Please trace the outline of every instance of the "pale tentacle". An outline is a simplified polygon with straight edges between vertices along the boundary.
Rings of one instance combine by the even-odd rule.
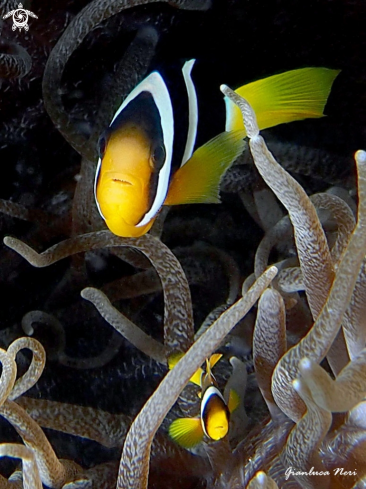
[[[350,410],[364,398],[366,393],[366,347],[361,353],[342,370],[334,381],[323,368],[309,358],[303,358],[299,364],[299,370],[302,378],[307,385],[316,404],[325,410],[332,412],[345,412]]]
[[[25,445],[33,451],[42,482],[53,489],[61,489],[66,482],[72,480],[76,474],[82,473],[82,468],[72,461],[62,462],[58,460],[52,447],[39,426],[20,406],[13,401],[7,400],[0,408],[0,415],[7,419],[11,423],[22,438]]]
[[[260,471],[256,473],[256,474],[247,486],[247,489],[278,489],[278,485],[276,483],[272,478],[267,476],[264,471]]]
[[[71,235],[75,236],[100,229],[105,228],[105,226],[98,211],[94,201],[94,189],[95,165],[86,158],[82,158],[74,195],[72,206],[72,231]]]
[[[278,418],[278,409],[275,404],[271,390],[271,378],[274,370],[279,360],[287,350],[286,333],[286,316],[284,302],[279,292],[274,289],[266,289],[262,295],[259,301],[256,321],[253,336],[253,357],[258,385],[271,413],[273,419]]]
[[[8,354],[4,349],[0,349],[0,361],[2,369],[0,380],[0,406],[2,406],[9,396],[13,388],[16,379],[17,371],[17,366],[14,358]]]
[[[24,409],[38,424],[44,428],[49,428],[73,435],[93,440],[108,448],[117,447],[121,446],[131,421],[130,418],[122,414],[116,415],[89,407],[68,404],[40,399],[35,399],[24,396],[16,400],[16,403]]]
[[[349,306],[344,316],[343,325],[346,342],[351,360],[355,359],[360,353],[366,342],[366,259],[364,259],[361,266],[350,302]]]
[[[20,458],[22,461],[22,465],[23,483],[22,487],[25,489],[42,489],[42,484],[36,462],[33,452],[28,448],[22,445],[18,444],[14,444],[2,443],[0,446],[0,457],[5,457]],[[11,484],[9,484],[9,488],[14,486]],[[1,482],[0,485],[1,488]]]
[[[159,363],[166,364],[167,355],[164,346],[153,338],[142,331],[141,329],[128,319],[114,307],[112,305],[105,294],[104,294],[99,290],[94,288],[88,287],[81,292],[81,296],[92,303],[104,319],[117,331],[132,344],[141,351]]]
[[[249,143],[255,164],[263,179],[286,208],[294,228],[294,233],[298,255],[303,274],[308,301],[313,317],[316,318],[325,302],[334,277],[334,273],[332,261],[324,232],[313,205],[303,189],[275,160],[273,156],[269,151],[259,133],[255,115],[247,101],[225,86],[221,86],[221,91],[228,97],[241,109],[245,126],[249,139]]]
[[[4,238],[4,243],[24,257],[28,262],[37,267],[45,267],[68,256],[78,253],[100,248],[123,246],[133,248],[145,254],[157,271],[161,279],[163,287],[165,308],[164,329],[165,346],[169,350],[186,351],[192,343],[194,333],[192,311],[189,287],[182,269],[178,261],[166,246],[158,240],[147,234],[139,238],[120,238],[107,231],[100,231],[95,233],[90,233],[66,240],[52,247],[40,254],[21,241],[10,237]]]
[[[359,198],[358,221],[347,248],[338,267],[337,274],[327,301],[314,325],[307,335],[294,347],[288,351],[280,361],[275,370],[272,382],[273,394],[278,405],[293,419],[297,419],[303,411],[303,407],[289,387],[290,382],[299,375],[298,364],[301,358],[307,357],[317,363],[321,362],[326,354],[329,346],[335,338],[350,300],[366,250],[366,153],[359,151],[356,155],[359,183]]]
[[[321,471],[326,470],[322,463],[318,452],[319,448],[331,425],[332,417],[330,413],[316,405],[313,400],[309,390],[302,380],[297,379],[293,381],[293,386],[306,404],[307,410],[303,417],[300,419],[290,433],[285,447],[282,453],[281,457],[284,467],[290,467],[307,472],[314,466],[316,471]],[[329,487],[330,479],[327,475],[316,476],[304,475],[295,475],[295,477],[301,484],[304,489],[325,489]]]
[[[300,267],[290,267],[284,269],[279,272],[277,283],[280,290],[286,293],[291,293],[301,291],[305,288],[303,280],[303,276]]]
[[[35,385],[42,374],[45,366],[46,357],[44,348],[35,338],[23,337],[14,341],[8,348],[7,352],[9,356],[15,360],[17,353],[23,349],[28,349],[32,351],[32,360],[28,369],[24,375],[17,379],[11,392],[9,395],[8,399],[13,400],[19,397]]]
[[[332,269],[328,258],[329,252],[322,245],[318,246],[314,241],[317,234],[316,230],[310,245],[315,245],[312,252],[307,248],[302,251],[309,254],[311,258],[309,264],[312,269],[310,276],[306,280],[306,273],[303,267],[304,281],[308,288],[310,277],[316,281],[312,292],[321,294],[312,306],[313,316],[317,316],[316,310],[322,306],[327,296],[327,301],[310,332],[294,347],[287,352],[276,367],[272,383],[272,391],[276,402],[286,414],[295,420],[299,419],[304,411],[304,404],[294,392],[291,387],[291,382],[298,377],[298,363],[301,358],[307,356],[317,362],[321,361],[327,353],[338,333],[345,312],[349,303],[366,250],[366,204],[366,152],[358,151],[355,158],[358,170],[359,198],[358,221],[339,266],[337,274],[328,297],[329,286],[326,277],[331,281]],[[241,107],[246,124],[247,134],[251,137],[250,144],[254,159],[262,163],[267,160],[274,167],[278,165],[266,147],[263,139],[259,134],[254,113],[248,103],[226,87],[224,93]],[[296,203],[296,207],[307,202],[307,197],[303,197],[301,188],[301,199]],[[298,224],[303,233],[304,229],[302,222],[294,221],[294,229]],[[316,220],[308,231],[313,232],[317,227]],[[318,290],[320,281],[324,287],[323,291]],[[299,244],[297,239],[297,246],[300,258]],[[324,281],[319,279],[322,273]],[[316,265],[321,256],[322,260]]]

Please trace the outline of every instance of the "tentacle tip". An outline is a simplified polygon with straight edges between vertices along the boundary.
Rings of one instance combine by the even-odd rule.
[[[3,242],[6,246],[11,247],[12,243],[14,239],[15,238],[13,238],[9,236],[5,236],[3,240]]]
[[[260,484],[264,484],[267,480],[267,477],[265,473],[266,472],[260,471],[256,473],[256,479]]]
[[[278,273],[279,269],[274,265],[273,265],[269,267],[268,267],[267,271],[270,275],[272,277],[273,275],[273,279]]]
[[[366,151],[362,150],[357,150],[355,154],[355,160],[356,160],[358,164],[366,164]]]
[[[301,380],[299,379],[295,379],[292,381],[292,385],[296,392],[300,392],[301,390]]]
[[[89,300],[90,294],[90,292],[94,289],[91,287],[87,287],[82,290],[81,290],[80,294],[83,299]]]
[[[225,84],[221,84],[220,87],[220,91],[225,95],[226,95],[232,90]]]
[[[301,359],[299,363],[299,367],[301,371],[310,370],[312,366],[312,362],[309,358],[305,357]]]

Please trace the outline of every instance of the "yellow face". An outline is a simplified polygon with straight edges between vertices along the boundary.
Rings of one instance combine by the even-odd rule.
[[[212,396],[209,402],[209,407],[205,421],[205,430],[209,437],[214,440],[219,440],[226,436],[229,428],[229,422],[228,413],[225,405],[221,399],[216,396]]]
[[[123,127],[112,134],[108,142],[102,161],[96,189],[97,200],[108,227],[116,235],[126,237],[137,237],[146,233],[152,226],[154,218],[144,226],[136,227],[148,210],[149,204],[149,187],[153,166],[151,159],[151,144],[143,131],[137,125],[132,124]]]

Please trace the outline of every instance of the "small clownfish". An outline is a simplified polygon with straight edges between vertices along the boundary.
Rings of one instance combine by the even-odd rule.
[[[202,442],[205,435],[212,440],[217,441],[225,437],[229,429],[230,414],[238,407],[239,401],[239,397],[235,391],[230,391],[229,399],[227,404],[217,385],[216,381],[211,371],[214,365],[219,361],[222,356],[221,354],[214,354],[206,362],[206,373],[200,368],[193,376],[190,380],[201,388],[200,396],[201,402],[200,417],[192,418],[179,418],[172,422],[169,428],[169,434],[174,441],[183,447],[189,449]],[[180,359],[184,355],[180,354],[169,359],[169,368],[171,369]]]
[[[197,97],[191,74],[195,59],[184,63],[182,71],[188,98],[188,128],[185,148],[179,168],[172,168],[174,133],[174,120],[172,102],[166,85],[161,75],[156,70],[133,89],[116,112],[108,129],[99,141],[99,156],[94,187],[95,196],[98,209],[110,230],[116,235],[126,237],[138,237],[149,231],[162,205],[172,205],[194,203],[220,203],[219,189],[222,176],[244,149],[243,139],[246,135],[240,110],[225,96],[226,116],[226,130],[193,152],[196,140],[198,117]],[[321,118],[334,80],[340,71],[324,68],[304,68],[287,72],[250,83],[237,89],[237,93],[248,100],[256,113],[259,128],[263,129],[287,122],[309,118]]]

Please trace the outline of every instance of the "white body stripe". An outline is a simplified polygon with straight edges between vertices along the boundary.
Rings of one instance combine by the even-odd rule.
[[[196,140],[198,120],[198,105],[197,96],[194,84],[191,77],[191,72],[193,67],[196,60],[192,59],[184,64],[182,71],[187,91],[188,97],[189,122],[187,138],[186,144],[182,160],[181,167],[189,160],[192,155],[194,147]]]

